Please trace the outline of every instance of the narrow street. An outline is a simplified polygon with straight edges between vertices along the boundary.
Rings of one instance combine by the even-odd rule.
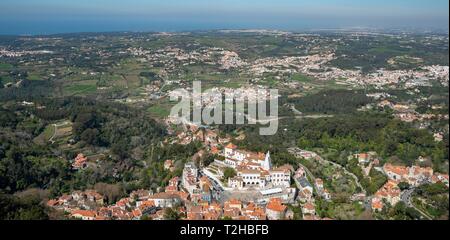
[[[414,193],[415,189],[416,188],[412,187],[411,188],[402,192],[401,197],[401,201],[403,201],[407,206],[412,208],[416,210],[418,212],[424,217],[428,220],[432,220],[432,217],[431,217],[427,214],[421,210],[416,207],[412,202],[412,194]]]

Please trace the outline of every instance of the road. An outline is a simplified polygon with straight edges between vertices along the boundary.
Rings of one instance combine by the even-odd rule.
[[[314,114],[306,115],[304,114],[300,111],[295,108],[295,105],[291,105],[291,111],[296,115],[298,115],[294,117],[297,119],[310,118],[314,119],[321,118],[329,118],[334,117],[334,115],[324,114]]]
[[[414,192],[416,188],[415,187],[411,187],[410,189],[403,191],[400,197],[401,201],[402,201],[407,204],[407,206],[412,208],[416,210],[418,212],[424,217],[429,220],[432,220],[432,217],[431,217],[420,209],[415,206],[412,202],[412,195]],[[336,167],[343,170],[343,171],[354,179],[357,185],[362,191],[363,194],[367,196],[367,191],[363,188],[356,175],[350,172],[344,167],[343,166],[331,161],[323,159],[321,156],[317,155],[315,159],[323,163],[327,163],[331,164]],[[289,148],[288,151],[292,154],[298,157],[298,152],[301,150],[298,148]],[[366,208],[371,208],[371,202],[370,197],[366,197],[364,204]],[[305,167],[301,164],[300,164],[306,171],[309,176],[313,179],[315,179],[311,172]]]
[[[295,105],[293,103],[291,106],[291,110],[292,110],[294,114],[299,115],[303,115],[303,113],[296,109]]]
[[[412,195],[414,192],[416,188],[412,187],[411,188],[402,192],[401,197],[401,201],[402,201],[407,204],[407,206],[412,208],[416,210],[418,212],[424,217],[429,220],[432,220],[432,217],[431,217],[426,213],[416,207],[412,202]]]
[[[316,192],[318,193],[317,190],[319,189],[315,181],[316,178],[315,177],[312,173],[307,167],[300,163],[298,163],[300,167],[302,167],[305,171],[309,178],[310,179],[314,182],[312,183]],[[299,156],[297,154],[295,149],[291,148],[292,149],[288,149],[288,153],[289,152],[294,155],[298,158]],[[319,194],[318,195],[319,197],[323,197]]]
[[[52,124],[52,125],[54,128],[54,133],[53,134],[49,140],[50,143],[51,141],[51,144],[55,143],[54,140],[53,140],[57,133],[57,125],[56,124]]]
[[[322,163],[327,163],[332,165],[344,171],[344,173],[352,177],[354,180],[356,184],[361,190],[364,195],[367,195],[367,193],[359,181],[359,180],[356,175],[350,172],[344,167],[334,162],[323,159],[321,156],[317,155],[317,156],[315,159]],[[302,149],[296,148],[289,148],[288,151],[298,157],[298,155],[297,153]]]
[[[49,142],[53,143],[52,144],[56,142],[53,139],[56,137],[58,128],[59,127],[69,124],[69,122],[67,121],[62,122],[64,123],[56,124],[52,124],[52,125],[54,128],[54,132],[50,139],[49,138]]]
[[[328,163],[344,171],[344,173],[352,177],[357,185],[361,190],[362,193],[364,193],[364,195],[367,195],[367,193],[363,186],[361,184],[357,176],[354,174],[350,172],[344,167],[343,166],[331,161],[323,159],[322,157],[318,155],[316,158],[316,160],[323,162]]]

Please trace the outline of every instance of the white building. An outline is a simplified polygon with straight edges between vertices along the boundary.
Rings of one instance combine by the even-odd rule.
[[[158,193],[153,195],[149,197],[149,200],[153,200],[155,204],[156,207],[167,208],[171,208],[176,206],[181,203],[181,200],[179,196],[175,194],[173,194],[162,192],[163,193]]]
[[[290,171],[283,169],[276,169],[270,171],[270,181],[274,186],[278,186],[289,187],[291,182],[291,175]]]
[[[270,184],[275,187],[279,186],[282,187],[289,187],[291,182],[291,170],[285,167],[281,168],[273,169],[269,151],[267,154],[250,152],[246,151],[238,150],[236,146],[231,143],[224,148],[225,161],[224,162],[225,166],[235,169],[237,173],[237,176],[228,180],[229,187],[234,188],[243,189],[247,187],[251,187],[264,188]]]
[[[191,195],[197,188],[198,190],[198,183],[197,185],[198,179],[198,169],[195,165],[194,163],[190,162],[188,163],[186,163],[183,170],[182,179],[182,185]]]

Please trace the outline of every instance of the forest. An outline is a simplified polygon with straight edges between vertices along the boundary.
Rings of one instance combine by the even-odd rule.
[[[141,187],[141,183],[150,188],[151,182],[159,182],[158,176],[150,175],[144,179],[140,178],[144,168],[143,163],[154,166],[153,159],[147,156],[151,145],[155,146],[166,134],[165,129],[158,123],[150,118],[145,111],[120,104],[104,102],[99,102],[90,99],[73,97],[61,99],[53,98],[43,98],[35,99],[34,106],[23,106],[16,104],[4,104],[0,109],[0,190],[3,204],[19,211],[32,211],[28,214],[39,213],[34,207],[30,207],[12,194],[32,188],[49,190],[49,197],[58,196],[63,193],[69,193],[74,190],[92,187],[99,183],[103,183],[119,185],[126,190]],[[73,123],[72,135],[70,140],[73,147],[66,149],[55,143],[37,144],[32,140],[44,131],[46,125],[60,119],[65,119]],[[81,151],[105,152],[93,165],[94,167],[81,171],[71,170],[70,161]],[[1,218],[21,218],[24,216],[5,216]],[[15,211],[5,211],[13,215]],[[182,151],[189,155],[190,151]]]

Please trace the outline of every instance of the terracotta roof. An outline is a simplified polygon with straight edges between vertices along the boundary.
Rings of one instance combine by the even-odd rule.
[[[71,212],[72,217],[74,215],[80,215],[84,217],[90,217],[94,218],[96,216],[96,212],[95,211],[87,210],[75,210]]]
[[[64,194],[66,195],[62,195],[59,199],[61,201],[68,201],[72,199],[72,195],[70,195]]]
[[[383,204],[381,200],[376,198],[372,199],[372,205],[371,203],[372,209],[381,210],[383,208]]]
[[[306,203],[303,207],[308,210],[315,210],[315,206],[311,203]]]
[[[217,147],[213,146],[211,149],[211,153],[214,154],[218,154],[219,153],[219,149]]]
[[[240,201],[236,199],[231,199],[227,202],[230,204],[234,204],[232,205],[240,204],[238,205],[242,204],[241,201]]]
[[[170,186],[172,185],[168,186],[165,188],[165,192],[170,193],[168,192],[172,193],[178,191],[178,188],[175,186]]]
[[[395,166],[391,164],[385,164],[384,167],[385,171],[393,172],[394,173],[401,176],[409,174],[408,173],[408,171],[407,167],[401,166]]]
[[[157,193],[149,197],[149,199],[164,199],[179,198],[179,196],[175,194],[171,193],[170,193],[160,192],[162,193]]]
[[[52,206],[58,205],[59,201],[55,199],[52,199],[47,202],[47,206],[54,207]]]
[[[138,217],[142,216],[142,212],[138,209],[134,209],[132,212],[132,213],[134,217]]]
[[[229,143],[226,147],[226,148],[231,149],[237,149],[237,146],[232,143]]]
[[[266,208],[272,210],[272,211],[283,212],[288,208],[282,204],[281,199],[277,198],[272,198],[274,199],[270,199],[269,203],[268,203]]]

